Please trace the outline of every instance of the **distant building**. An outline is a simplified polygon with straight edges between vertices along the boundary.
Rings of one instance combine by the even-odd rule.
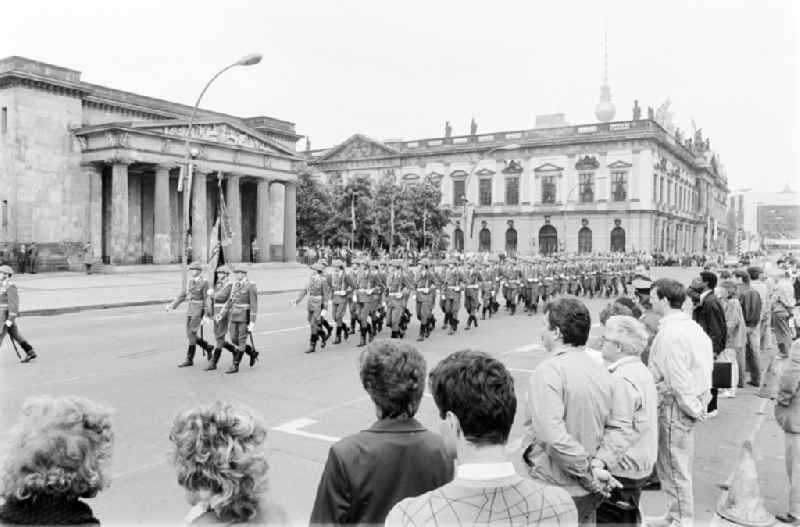
[[[734,192],[730,199],[728,217],[735,222],[736,230],[737,249],[744,251],[752,251],[761,249],[772,250],[800,250],[800,193],[793,191],[788,186],[781,192],[760,192],[752,189],[748,189]]]
[[[115,264],[180,262],[183,214],[190,214],[193,258],[202,260],[207,256],[210,230],[216,214],[217,195],[226,194],[235,241],[226,254],[228,261],[250,261],[252,240],[257,240],[259,261],[295,259],[295,233],[296,141],[295,124],[263,116],[245,118],[199,109],[192,130],[192,146],[196,148],[193,201],[190,212],[185,211],[177,188],[189,126],[190,106],[87,83],[79,71],[18,57],[0,59],[0,205],[2,209],[0,244],[4,253],[32,240],[39,245],[41,269],[58,269],[78,264],[82,247],[90,240],[96,259]]]

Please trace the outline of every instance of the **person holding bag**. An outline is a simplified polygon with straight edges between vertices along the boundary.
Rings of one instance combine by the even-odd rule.
[[[727,280],[720,285],[721,290],[720,301],[723,307],[727,329],[726,347],[720,355],[718,360],[732,362],[733,378],[731,382],[731,388],[722,390],[718,397],[729,398],[735,397],[739,377],[745,373],[745,349],[746,329],[741,306],[737,293],[737,285],[733,281]]]

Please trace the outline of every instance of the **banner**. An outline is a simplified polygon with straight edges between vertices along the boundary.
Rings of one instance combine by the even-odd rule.
[[[209,238],[209,252],[210,256],[208,260],[209,278],[209,284],[216,284],[217,276],[216,272],[218,268],[225,264],[221,240],[220,239],[220,218],[217,219],[212,228]]]
[[[222,246],[226,247],[232,244],[233,240],[233,236],[231,220],[225,201],[221,183],[222,179],[221,173],[218,171],[218,185],[219,205],[218,218],[220,221],[219,239]]]

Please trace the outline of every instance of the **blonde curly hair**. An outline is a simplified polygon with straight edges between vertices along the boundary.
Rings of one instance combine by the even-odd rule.
[[[256,412],[239,403],[224,403],[218,401],[212,404],[201,405],[182,412],[176,418],[169,437],[174,444],[172,459],[177,469],[177,482],[187,490],[193,503],[199,502],[203,494],[210,495],[209,505],[219,520],[225,521],[246,521],[252,519],[259,513],[260,497],[266,489],[268,465],[265,440],[267,433],[263,420]]]
[[[46,495],[72,499],[94,496],[110,483],[109,467],[114,436],[111,419],[113,412],[110,408],[79,396],[64,396],[60,397],[39,396],[28,398],[23,404],[18,423],[12,428],[8,452],[3,466],[1,495],[5,499],[25,500],[40,495]]]

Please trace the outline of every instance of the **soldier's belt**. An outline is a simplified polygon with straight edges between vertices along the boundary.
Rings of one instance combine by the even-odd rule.
[[[321,299],[324,297],[320,295],[308,295],[308,298],[311,299]]]
[[[339,290],[334,293],[338,296],[342,296],[346,295],[346,291],[344,290]]]
[[[204,303],[204,300],[200,300],[192,299],[187,302],[191,303]]]
[[[0,309],[6,309],[8,308],[8,304],[0,304]]]
[[[467,285],[466,287],[470,289],[476,289],[480,286],[476,285]]]
[[[233,304],[234,307],[241,308],[250,308],[250,304],[249,303],[247,304]]]
[[[403,293],[401,291],[397,292],[392,292],[388,293],[389,295],[390,296],[394,298],[401,298]]]
[[[448,289],[452,290],[457,292],[460,291],[460,287],[456,286],[447,286]]]

